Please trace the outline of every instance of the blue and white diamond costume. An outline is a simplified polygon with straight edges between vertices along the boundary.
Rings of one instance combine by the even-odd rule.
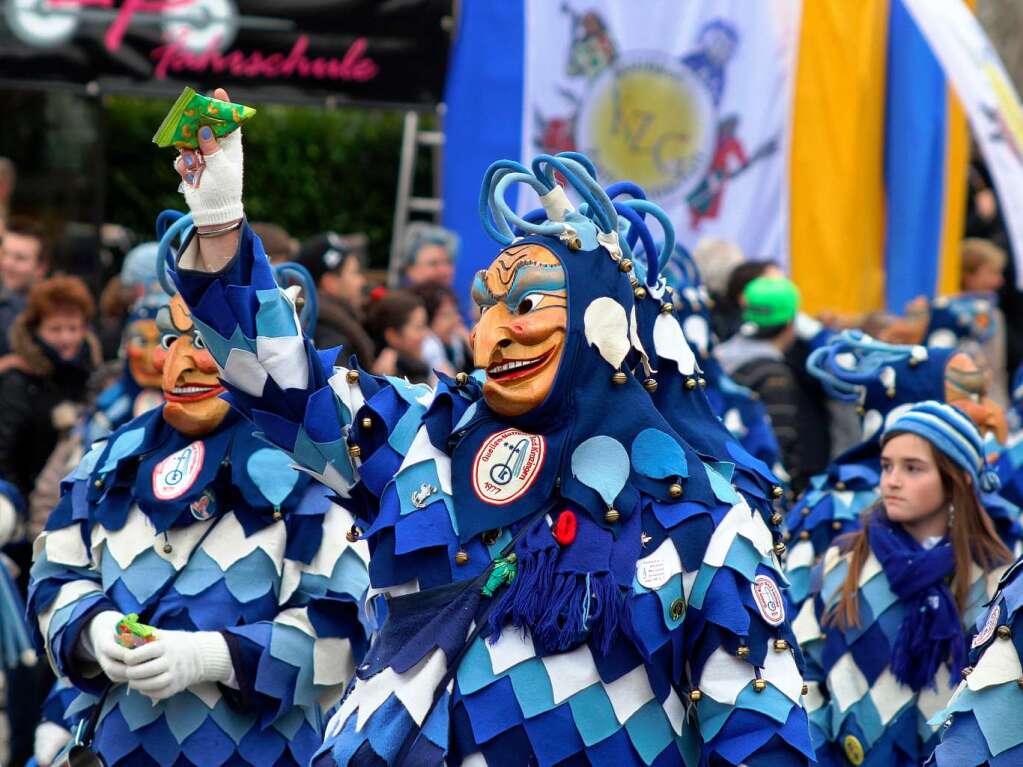
[[[655,252],[644,218],[653,215],[671,233],[659,210],[639,196],[611,204],[582,156],[539,157],[532,170],[514,162],[497,163],[487,174],[481,202],[486,224],[501,244],[512,276],[503,288],[479,276],[473,294],[485,310],[529,311],[550,295],[567,292],[568,324],[556,379],[543,404],[518,417],[500,416],[482,398],[481,378],[442,379],[436,390],[333,365],[337,350],[318,352],[300,330],[294,307],[274,284],[260,240],[244,225],[236,257],[217,273],[197,271],[194,241],[182,250],[175,278],[219,367],[233,403],[265,436],[334,491],[358,519],[356,533],[369,542],[374,640],[330,725],[314,765],[598,765],[807,764],[811,758],[807,720],[800,703],[802,683],[775,546],[782,546],[771,526],[772,476],[718,424],[698,384],[699,371],[666,296],[657,258],[644,273],[629,257],[639,236]],[[545,210],[521,220],[507,208],[503,192],[513,183],[526,183],[541,194]],[[659,411],[654,400],[693,414],[691,445]],[[587,200],[585,214],[575,211],[553,179],[556,170]],[[531,247],[553,254],[557,262],[530,262]]]
[[[997,593],[977,621],[971,647],[970,672],[962,682],[946,708],[932,719],[932,725],[943,724],[940,744],[934,752],[933,763],[937,767],[1018,767],[1023,761],[1023,637],[1023,560],[1018,560],[1001,578]]]
[[[68,679],[80,695],[62,714],[70,721],[82,718],[106,690],[92,747],[108,765],[216,766],[223,765],[306,765],[322,739],[325,713],[336,702],[367,642],[360,614],[368,579],[362,545],[348,542],[345,534],[353,522],[350,513],[331,501],[327,489],[291,467],[289,458],[254,435],[251,424],[230,410],[214,428],[197,436],[180,432],[163,416],[167,405],[133,419],[93,446],[64,483],[61,499],[35,546],[28,610],[55,671]],[[178,631],[191,638],[219,633],[230,657],[227,681],[201,681],[155,702],[123,683],[111,683],[97,665],[81,654],[91,621],[104,614],[139,613],[144,622],[156,627],[156,644]],[[199,339],[179,327],[175,344],[189,342],[195,355],[201,347]]]

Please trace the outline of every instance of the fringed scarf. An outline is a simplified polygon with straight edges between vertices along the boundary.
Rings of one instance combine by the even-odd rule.
[[[878,511],[868,528],[870,547],[879,560],[893,592],[905,606],[905,616],[894,643],[891,662],[892,672],[897,680],[917,692],[928,686],[936,689],[936,673],[943,662],[949,662],[953,678],[957,678],[965,663],[966,651],[965,637],[956,603],[947,583],[954,570],[954,554],[950,540],[944,539],[931,549],[926,549],[899,526],[892,523]]]

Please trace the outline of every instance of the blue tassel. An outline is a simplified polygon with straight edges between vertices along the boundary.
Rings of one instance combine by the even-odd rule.
[[[628,625],[624,593],[610,572],[559,572],[556,567],[560,549],[551,537],[552,546],[539,539],[542,534],[551,535],[547,526],[542,520],[540,526],[529,534],[517,549],[518,573],[490,614],[488,621],[492,642],[496,642],[503,627],[508,623],[521,630],[528,630],[538,650],[544,653],[567,651],[592,634],[601,653],[608,654],[616,639],[617,633]]]

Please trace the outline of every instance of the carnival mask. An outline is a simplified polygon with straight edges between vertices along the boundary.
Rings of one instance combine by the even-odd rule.
[[[984,372],[970,356],[964,353],[957,353],[950,358],[946,366],[944,384],[946,402],[957,407],[973,420],[982,435],[990,432],[994,433],[998,441],[1004,445],[1008,436],[1008,428],[1004,410],[987,396],[987,386]]]
[[[206,349],[195,329],[188,308],[180,296],[176,294],[167,307],[161,308],[157,316],[156,324],[160,337],[160,345],[154,355],[155,367],[162,372],[162,387],[165,400],[163,417],[175,429],[188,436],[202,436],[216,428],[227,414],[229,405],[217,396],[225,390],[219,383],[217,367],[210,353]]]
[[[162,386],[162,370],[156,367],[154,355],[160,344],[160,334],[154,319],[141,319],[130,323],[125,332],[125,347],[130,374],[136,383],[143,389],[156,389]]]
[[[472,287],[473,299],[481,309],[481,317],[472,334],[474,365],[487,373],[482,393],[487,404],[494,412],[507,417],[521,416],[542,403],[554,384],[565,343],[567,328],[567,296],[565,272],[556,256],[548,249],[536,244],[511,245],[501,252],[487,270],[478,272]]]

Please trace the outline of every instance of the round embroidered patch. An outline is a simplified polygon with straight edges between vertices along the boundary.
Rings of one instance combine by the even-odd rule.
[[[480,500],[493,505],[503,505],[513,502],[525,494],[536,481],[544,464],[546,444],[542,436],[529,434],[513,429],[506,429],[491,435],[481,446],[475,457],[471,474],[474,489]]]
[[[152,477],[152,487],[154,495],[158,500],[173,500],[182,496],[192,487],[203,467],[205,448],[202,440],[198,440],[165,458],[154,467]]]
[[[989,640],[993,634],[1000,618],[1000,605],[995,605],[988,615],[984,625],[981,630],[974,638],[971,643],[971,649],[980,646]]]
[[[751,585],[752,595],[760,613],[764,620],[771,625],[779,625],[785,620],[785,606],[779,589],[775,582],[768,576],[762,574],[756,576]]]
[[[190,504],[190,509],[194,518],[200,521],[204,521],[209,519],[216,513],[216,502],[214,493],[207,488],[199,498]]]
[[[843,747],[846,757],[850,763],[857,766],[862,765],[865,757],[864,751],[861,742],[853,735],[847,735],[843,740]]]

